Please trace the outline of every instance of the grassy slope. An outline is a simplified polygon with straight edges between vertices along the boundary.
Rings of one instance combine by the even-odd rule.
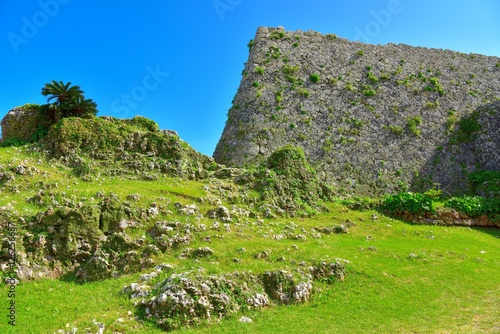
[[[274,268],[287,268],[292,260],[308,262],[340,258],[351,261],[345,281],[332,284],[316,284],[318,289],[312,301],[303,305],[274,307],[245,314],[255,321],[249,324],[239,323],[238,316],[217,323],[179,331],[179,333],[283,333],[375,333],[386,332],[409,333],[448,333],[499,332],[500,264],[499,229],[473,229],[458,227],[416,226],[382,216],[376,220],[371,220],[372,211],[350,211],[340,204],[331,203],[332,212],[309,219],[276,219],[259,224],[253,219],[232,228],[230,232],[207,229],[190,247],[209,246],[216,253],[211,257],[197,261],[178,259],[184,248],[160,256],[157,260],[175,265],[175,272],[204,269],[207,273],[217,273],[248,270],[259,272]],[[16,331],[12,331],[5,318],[0,323],[0,333],[52,333],[59,329],[77,327],[79,333],[90,327],[96,333],[91,320],[96,319],[106,325],[106,332],[139,333],[162,333],[152,325],[137,322],[134,318],[135,309],[131,302],[119,293],[124,285],[137,281],[138,273],[116,279],[82,285],[60,281],[23,282],[16,288],[17,322]],[[210,181],[199,182],[165,178],[155,181],[122,181],[116,178],[89,183],[72,176],[71,170],[61,165],[46,163],[42,157],[33,157],[22,149],[2,148],[0,152],[0,165],[17,164],[22,161],[48,173],[47,181],[59,183],[59,189],[88,201],[97,191],[117,193],[122,201],[127,194],[141,193],[140,203],[147,207],[153,200],[171,204],[177,201],[187,204],[196,203],[204,214],[209,207],[195,200],[206,195],[202,187]],[[348,218],[358,225],[349,229],[349,234],[323,236],[319,239],[309,238],[305,241],[275,240],[269,237],[280,233],[291,221],[308,231],[311,227],[343,223]],[[43,176],[20,176],[16,180],[22,187],[18,194],[4,188],[0,194],[0,207],[12,202],[17,210],[24,213],[33,213],[42,209],[25,202],[25,197],[34,195],[37,190],[32,184]],[[254,255],[265,250],[271,251],[270,261],[256,260]],[[7,303],[7,289],[3,284],[0,288],[3,302]],[[186,221],[193,218],[173,216],[167,219]],[[211,244],[201,240],[207,235],[211,236]],[[210,227],[214,221],[203,219],[203,223]],[[277,262],[279,257],[284,257],[286,262]],[[240,258],[242,262],[234,263],[233,258]],[[115,322],[121,317],[124,322]]]

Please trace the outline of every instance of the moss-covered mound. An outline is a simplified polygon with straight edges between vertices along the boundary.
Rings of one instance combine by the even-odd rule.
[[[319,180],[314,169],[310,165],[307,161],[302,149],[291,145],[287,145],[273,153],[262,165],[256,176],[257,182],[256,188],[260,191],[265,199],[273,202],[280,207],[288,211],[293,211],[301,209],[307,211],[317,206],[319,200],[328,200],[332,196],[332,192],[328,186]]]
[[[85,119],[74,117],[64,118],[52,127],[42,142],[46,150],[56,158],[61,158],[70,164],[78,174],[88,174],[97,169],[106,171],[115,175],[130,173],[138,174],[155,171],[172,175],[193,175],[200,169],[210,169],[216,166],[212,159],[196,151],[183,141],[172,131],[165,130],[161,131],[155,122],[143,117],[137,116],[131,119],[118,119],[110,117],[94,117]],[[95,166],[99,161],[106,162]]]

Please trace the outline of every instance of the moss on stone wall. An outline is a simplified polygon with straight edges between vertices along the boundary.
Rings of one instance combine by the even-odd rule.
[[[214,153],[217,162],[235,166],[258,165],[266,160],[276,149],[291,144],[301,147],[320,176],[341,193],[373,194],[400,191],[408,189],[424,190],[438,185],[448,192],[463,191],[467,173],[488,164],[488,169],[500,169],[499,153],[493,150],[498,144],[498,140],[485,124],[489,122],[496,124],[500,114],[490,112],[487,117],[470,118],[477,110],[492,107],[500,97],[499,58],[480,55],[469,55],[449,50],[429,49],[401,44],[371,45],[323,35],[312,31],[305,32],[261,27],[254,38],[239,89],[234,99],[224,131]],[[492,154],[489,161],[480,156],[483,149]]]

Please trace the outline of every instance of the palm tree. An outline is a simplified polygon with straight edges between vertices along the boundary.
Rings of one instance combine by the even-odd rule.
[[[47,96],[47,102],[54,100],[56,101],[47,105],[53,108],[46,108],[45,113],[45,117],[53,123],[55,123],[61,119],[67,117],[75,116],[80,117],[86,117],[97,114],[97,104],[91,99],[85,99],[83,90],[77,85],[71,86],[71,82],[66,83],[66,84],[61,81],[52,80],[52,83],[46,83],[42,90],[42,95]]]
[[[65,84],[61,81],[57,82],[53,79],[51,83],[46,83],[41,92],[43,96],[49,96],[47,100],[49,102],[54,99],[56,99],[55,105],[59,108],[62,108],[64,104],[73,99],[83,96],[83,92],[79,86],[75,85],[71,87],[71,81]]]
[[[61,117],[71,117],[69,116],[86,117],[91,115],[93,116],[97,114],[97,104],[91,99],[87,99],[82,95],[70,100],[64,104],[64,108],[65,114]]]

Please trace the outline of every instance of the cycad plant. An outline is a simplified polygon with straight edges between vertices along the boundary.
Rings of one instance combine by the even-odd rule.
[[[44,96],[48,97],[47,101],[52,108],[46,110],[53,110],[45,115],[52,122],[56,122],[63,118],[73,116],[82,117],[86,117],[97,114],[97,104],[91,99],[85,99],[83,90],[77,85],[71,85],[71,82],[66,83],[59,81],[52,80],[52,83],[46,83],[41,92]],[[50,102],[56,100],[51,103]]]

